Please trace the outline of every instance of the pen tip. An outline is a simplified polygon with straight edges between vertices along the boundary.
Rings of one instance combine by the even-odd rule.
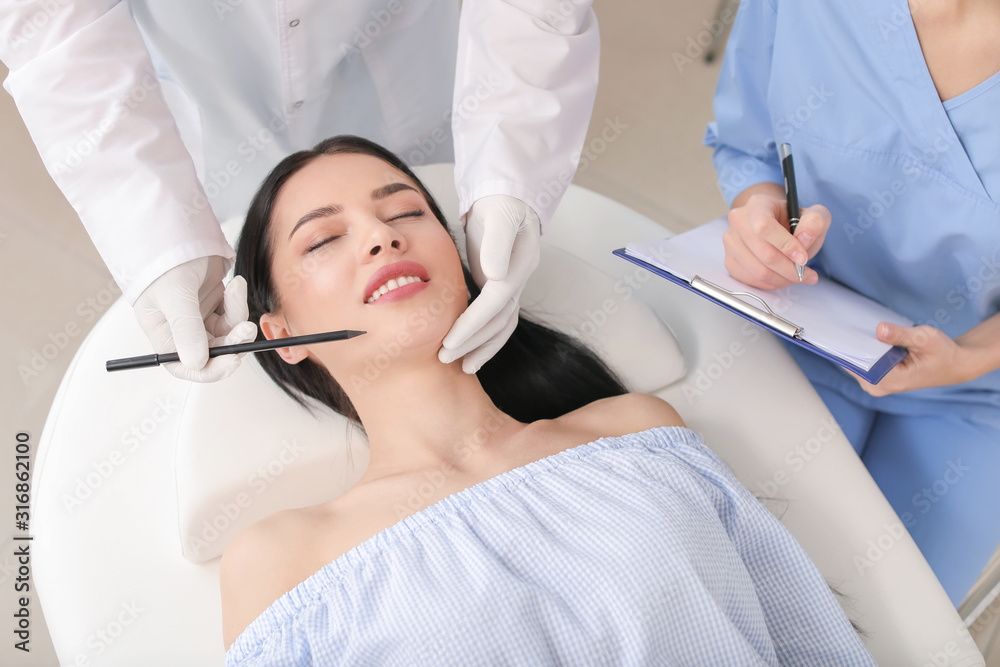
[[[347,338],[351,338],[362,335],[368,333],[365,331],[348,330],[347,333]]]

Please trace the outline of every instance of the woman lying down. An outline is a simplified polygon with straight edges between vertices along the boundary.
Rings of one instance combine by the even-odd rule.
[[[565,336],[522,319],[507,345],[475,376],[437,360],[441,341],[478,289],[462,262],[434,200],[410,170],[386,150],[356,137],[336,137],[283,160],[268,177],[253,201],[238,249],[236,273],[247,279],[251,317],[269,339],[340,329],[364,329],[368,334],[338,343],[288,348],[257,356],[271,377],[291,395],[308,394],[363,425],[370,443],[370,464],[357,485],[328,503],[276,513],[239,534],[223,555],[221,575],[227,665],[480,665],[484,664],[869,665],[874,663],[819,572],[788,533],[662,399],[629,393],[593,355]],[[388,348],[399,352],[375,379],[362,373],[367,361]]]

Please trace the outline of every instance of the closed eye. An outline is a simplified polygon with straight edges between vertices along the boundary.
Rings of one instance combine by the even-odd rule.
[[[307,248],[306,253],[311,252],[332,241],[340,238],[344,235],[336,235],[327,238],[316,243],[312,245]]]
[[[407,212],[395,216],[388,221],[394,221],[402,218],[413,217],[421,217],[425,214],[423,210],[419,209]]]

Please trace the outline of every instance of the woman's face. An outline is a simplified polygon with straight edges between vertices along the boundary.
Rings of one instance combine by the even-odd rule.
[[[319,156],[285,182],[276,200],[271,220],[272,274],[279,301],[278,311],[261,317],[261,329],[268,339],[345,329],[368,331],[366,335],[349,340],[278,350],[285,360],[294,364],[309,356],[326,367],[343,385],[350,374],[371,375],[371,369],[380,371],[398,358],[411,358],[415,354],[435,357],[443,339],[468,302],[459,254],[445,227],[435,217],[414,181],[382,160],[368,155],[342,154]]]

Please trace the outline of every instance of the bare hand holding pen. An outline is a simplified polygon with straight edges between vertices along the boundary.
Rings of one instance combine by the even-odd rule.
[[[725,249],[725,267],[732,277],[748,285],[763,289],[776,289],[799,283],[795,264],[803,265],[820,250],[831,223],[831,214],[825,206],[817,205],[802,209],[800,221],[793,236],[789,231],[785,192],[780,184],[767,182],[751,186],[737,196],[728,215],[729,228],[723,238]],[[815,285],[819,274],[806,266],[802,283]]]

